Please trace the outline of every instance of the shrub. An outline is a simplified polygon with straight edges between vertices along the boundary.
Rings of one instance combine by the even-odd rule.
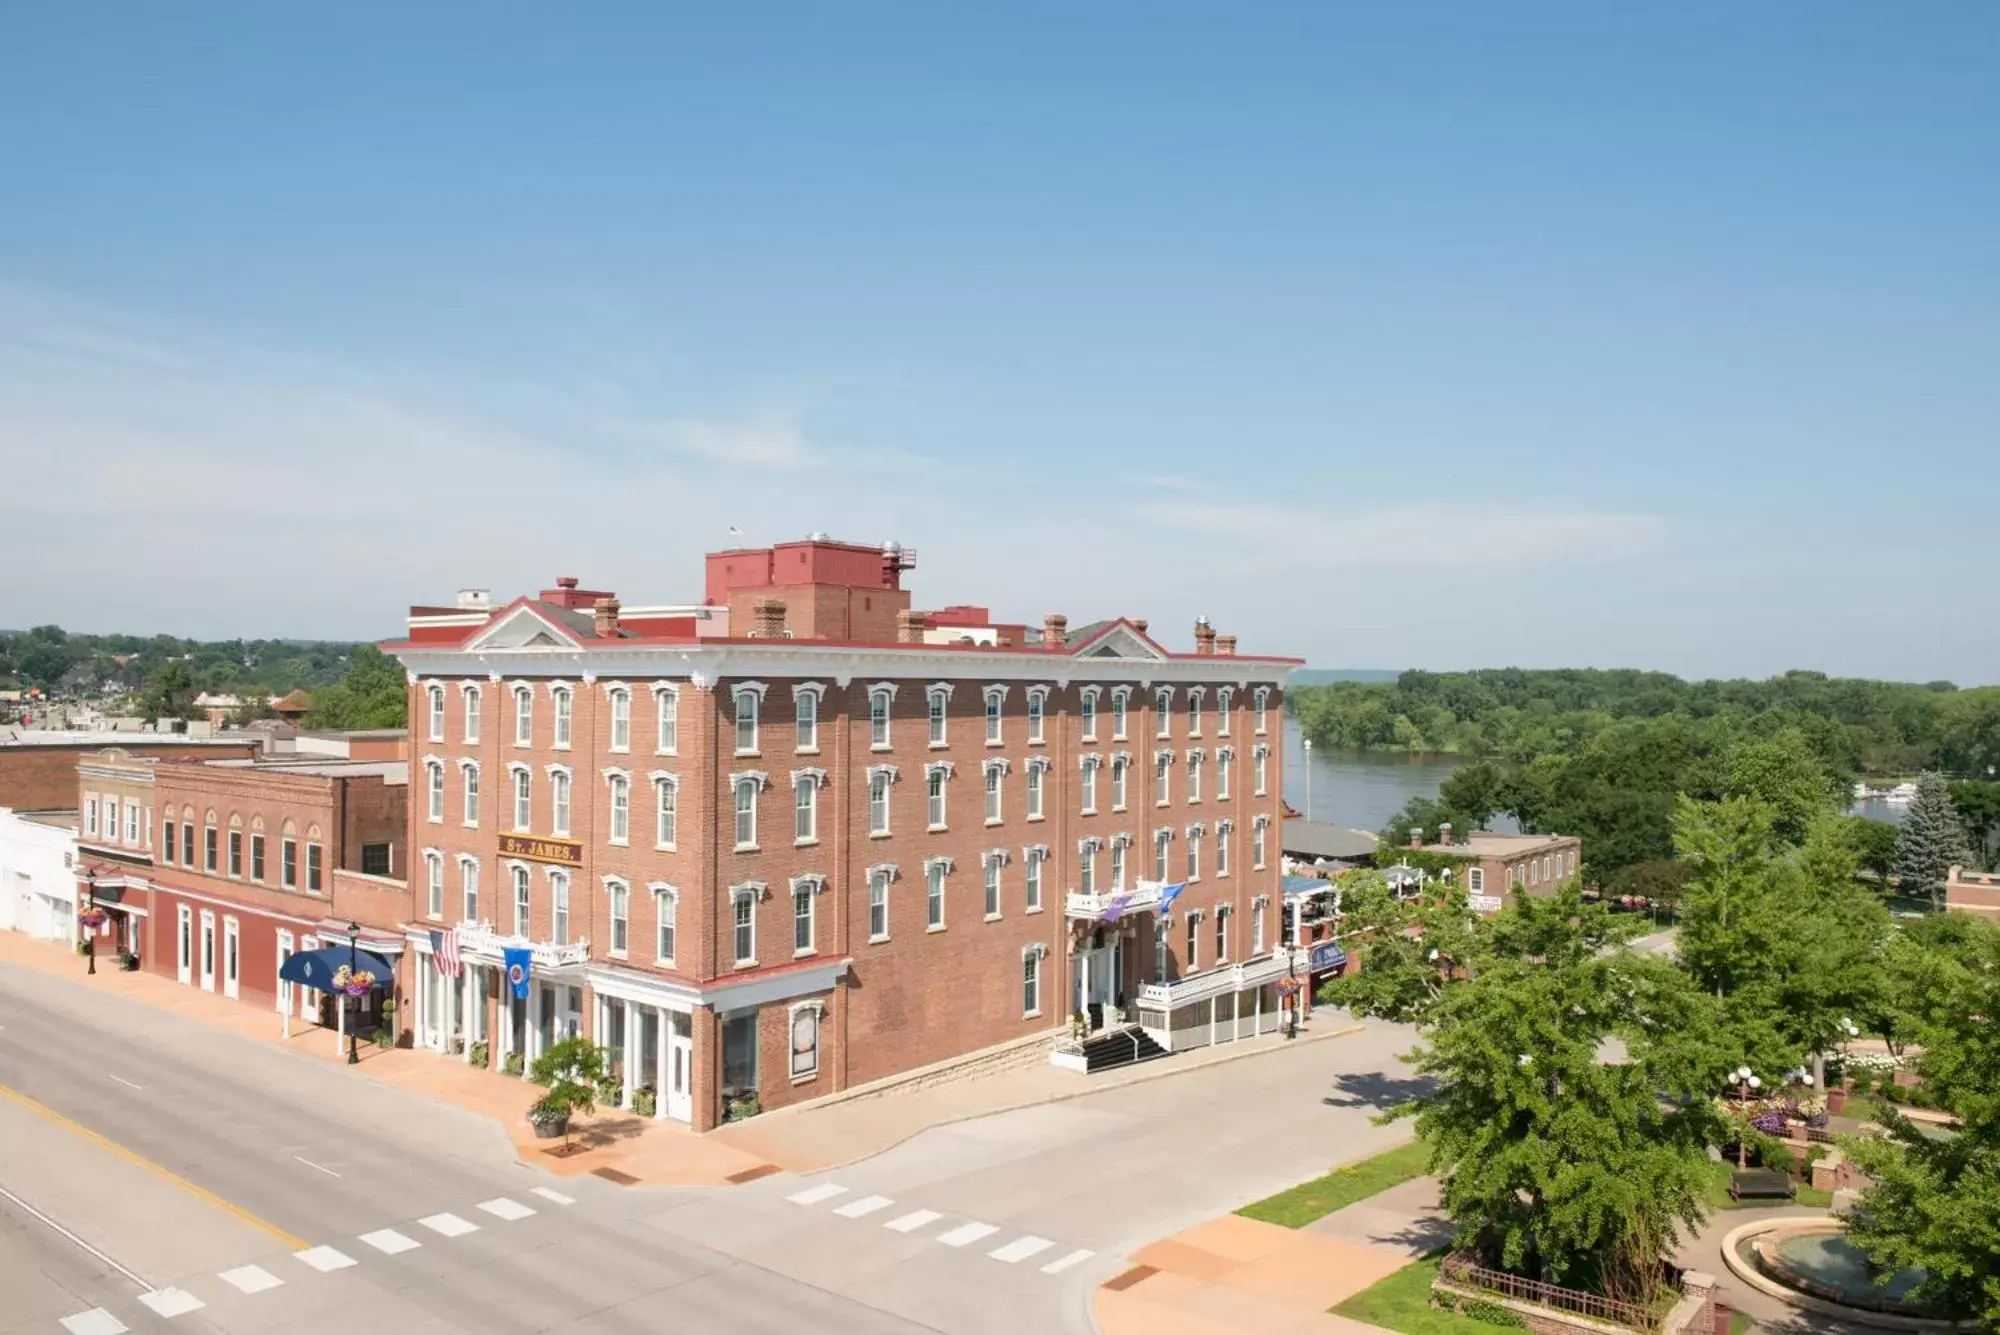
[[[1852,1093],[1856,1095],[1865,1095],[1871,1092],[1873,1085],[1872,1073],[1867,1066],[1857,1066],[1850,1073],[1850,1084]]]
[[[1913,1106],[1926,1109],[1934,1107],[1936,1103],[1935,1097],[1925,1085],[1918,1085],[1908,1088],[1907,1093],[1908,1102]]]
[[[1528,1323],[1520,1314],[1498,1303],[1478,1298],[1470,1298],[1462,1301],[1459,1306],[1460,1315],[1495,1326],[1525,1329]]]
[[[1905,1088],[1891,1080],[1884,1080],[1881,1090],[1881,1095],[1885,1101],[1893,1105],[1899,1105],[1905,1102],[1907,1095]]]
[[[651,1088],[641,1088],[633,1094],[633,1110],[636,1115],[643,1118],[653,1118],[657,1111],[657,1096]]]
[[[506,1054],[503,1059],[502,1068],[505,1074],[515,1076],[521,1075],[524,1069],[524,1055],[517,1050]]]

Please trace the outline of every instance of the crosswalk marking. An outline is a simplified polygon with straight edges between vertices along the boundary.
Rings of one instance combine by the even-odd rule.
[[[1015,1264],[1055,1245],[1051,1240],[1031,1235],[1027,1235],[988,1253],[989,1258],[1008,1264]]]
[[[961,1248],[998,1232],[998,1228],[992,1225],[976,1222],[971,1222],[938,1236],[937,1241],[948,1246]]]
[[[1095,1254],[1092,1250],[1079,1248],[1041,1267],[1041,1273],[1054,1275],[1060,1273],[1089,1259]]]
[[[113,1315],[101,1308],[93,1308],[62,1319],[61,1324],[72,1335],[119,1335],[129,1329]]]
[[[925,1226],[942,1217],[939,1212],[921,1209],[885,1222],[884,1227],[900,1233],[908,1233]]]
[[[826,1183],[818,1186],[806,1189],[791,1195],[787,1199],[793,1203],[804,1206],[814,1205],[846,1193],[848,1188],[830,1183]]]
[[[451,1213],[442,1213],[421,1219],[417,1223],[448,1238],[454,1238],[479,1230],[478,1225]]]
[[[393,1229],[384,1229],[359,1236],[359,1240],[386,1254],[394,1255],[421,1247],[419,1242]]]
[[[531,1189],[534,1194],[559,1206],[569,1206],[575,1203],[574,1198],[547,1187],[538,1186]]]
[[[201,1308],[206,1305],[202,1300],[181,1289],[171,1287],[139,1295],[139,1301],[161,1318],[170,1319]]]
[[[835,1213],[846,1218],[860,1218],[894,1203],[890,1198],[879,1196],[868,1196],[856,1200],[836,1209]]]
[[[330,1246],[319,1246],[294,1253],[296,1258],[314,1269],[324,1273],[353,1266],[357,1263],[352,1258]]]
[[[257,1265],[246,1265],[220,1273],[219,1278],[246,1294],[259,1293],[282,1285],[283,1281]]]
[[[502,1197],[480,1203],[478,1208],[506,1221],[514,1221],[534,1215],[536,1211],[532,1208],[509,1198]]]

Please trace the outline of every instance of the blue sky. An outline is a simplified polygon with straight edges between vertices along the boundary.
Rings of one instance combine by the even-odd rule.
[[[695,597],[700,557],[735,524],[760,541],[817,530],[917,546],[919,603],[988,602],[1007,617],[1145,615],[1177,642],[1202,613],[1253,651],[1296,652],[1323,666],[1641,665],[1706,676],[1804,668],[1920,679],[2000,681],[2000,594],[1986,524],[2000,463],[2000,9],[1987,4],[1078,6],[279,6],[21,7],[0,23],[0,558],[10,577],[0,622],[201,634],[386,635],[405,606],[474,583],[506,594],[572,572],[638,602]]]

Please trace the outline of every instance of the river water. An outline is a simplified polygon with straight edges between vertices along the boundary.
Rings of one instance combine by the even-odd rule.
[[[1468,759],[1455,755],[1313,749],[1309,786],[1298,720],[1288,715],[1284,719],[1285,797],[1291,806],[1319,821],[1377,833],[1413,796],[1434,798],[1443,780]],[[1853,804],[1851,813],[1898,825],[1909,808],[1872,799]],[[1495,832],[1514,832],[1518,827],[1504,814],[1488,822]]]
[[[1461,756],[1313,749],[1309,783],[1298,720],[1288,715],[1284,722],[1285,763],[1285,798],[1292,807],[1318,821],[1370,832],[1379,831],[1413,796],[1435,797],[1444,778],[1467,761]],[[1502,817],[1492,822],[1497,830],[1506,819]]]

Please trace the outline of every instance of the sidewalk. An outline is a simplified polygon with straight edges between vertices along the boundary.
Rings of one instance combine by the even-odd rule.
[[[1399,1251],[1356,1244],[1230,1214],[1144,1247],[1133,1256],[1134,1268],[1104,1284],[1096,1294],[1093,1311],[1103,1335],[1240,1335],[1252,1332],[1298,1332],[1302,1335],[1383,1335],[1379,1327],[1332,1314],[1328,1309],[1403,1267],[1410,1258]]]
[[[741,1182],[777,1171],[812,1172],[874,1156],[929,1128],[1037,1104],[1070,1099],[1278,1050],[1288,1041],[1269,1034],[1084,1078],[1043,1063],[922,1088],[841,1097],[794,1109],[780,1109],[697,1137],[682,1124],[611,1111],[573,1120],[580,1151],[564,1156],[551,1152],[556,1143],[535,1140],[524,1116],[540,1090],[530,1083],[429,1051],[360,1046],[356,1072],[488,1117],[502,1125],[521,1160],[560,1175],[595,1173],[628,1185],[718,1185]],[[64,945],[0,930],[0,965],[33,969],[118,997],[182,1014],[268,1045],[331,1063],[346,1061],[337,1033],[295,1020],[291,1038],[282,1037],[282,1016],[146,972],[123,973],[102,957],[95,977],[86,977],[86,961]],[[1330,1013],[1292,1043],[1323,1041],[1360,1030]]]
[[[520,1160],[565,1177],[608,1170],[616,1181],[654,1185],[718,1185],[776,1171],[776,1166],[737,1146],[692,1133],[678,1123],[655,1121],[613,1111],[575,1120],[575,1141],[586,1148],[567,1157],[551,1153],[552,1143],[535,1140],[524,1116],[541,1091],[527,1081],[466,1065],[463,1061],[427,1051],[378,1047],[362,1042],[356,1073],[495,1119],[509,1135]],[[97,974],[87,975],[87,961],[64,944],[37,940],[12,931],[0,931],[0,965],[33,969],[112,996],[174,1012],[306,1058],[345,1064],[346,1051],[335,1031],[293,1020],[291,1038],[283,1037],[283,1016],[147,972],[119,972],[114,959],[99,958]]]

